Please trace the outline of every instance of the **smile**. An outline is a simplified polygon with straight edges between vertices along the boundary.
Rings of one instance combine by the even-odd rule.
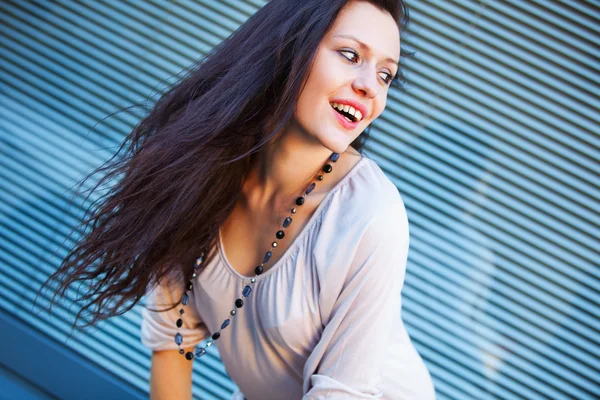
[[[360,122],[363,117],[362,113],[351,106],[333,102],[329,104],[340,114],[350,122]]]
[[[354,121],[355,117],[347,114],[345,114],[336,108],[331,107],[331,111],[332,115],[337,121],[344,129],[349,131],[353,131],[360,125],[360,121]]]

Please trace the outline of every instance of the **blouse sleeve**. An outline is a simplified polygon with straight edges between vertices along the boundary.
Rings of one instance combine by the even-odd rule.
[[[154,351],[179,349],[175,341],[175,336],[179,330],[183,338],[182,348],[194,347],[210,334],[198,314],[193,293],[188,303],[184,308],[182,328],[177,329],[176,322],[180,317],[181,304],[170,310],[162,312],[152,311],[147,308],[142,308],[141,339],[142,344]],[[184,291],[184,287],[175,287],[166,279],[147,294],[146,306],[152,309],[163,310],[175,302],[179,301]]]
[[[306,392],[302,400],[343,399],[375,399],[381,397],[382,393],[378,386],[382,380],[381,369],[384,364],[387,346],[390,342],[395,320],[401,314],[401,292],[405,275],[409,243],[408,221],[403,203],[399,202],[371,220],[365,228],[356,248],[349,270],[315,350],[323,353],[317,369],[309,376],[305,374],[304,388]]]

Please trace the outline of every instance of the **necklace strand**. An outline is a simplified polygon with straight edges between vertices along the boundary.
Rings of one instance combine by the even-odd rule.
[[[222,331],[228,327],[236,313],[244,304],[243,298],[248,297],[252,291],[250,284],[254,284],[258,275],[262,274],[264,265],[271,258],[273,250],[278,246],[278,240],[285,238],[285,231],[282,229],[276,232],[276,239],[272,242],[270,250],[265,253],[262,263],[255,268],[255,276],[250,279],[250,283],[244,287],[241,297],[235,300],[235,306],[230,312],[230,317],[224,320],[219,330],[211,335],[211,337],[206,343],[205,347],[197,347],[194,352],[186,352],[181,346],[183,342],[183,337],[179,331],[183,323],[184,306],[188,305],[190,293],[193,288],[193,284],[192,280],[187,283],[181,301],[182,307],[179,311],[180,317],[176,322],[177,332],[174,338],[179,350],[180,354],[185,356],[187,360],[191,361],[195,358],[199,358],[206,354],[207,348],[211,347],[214,342],[220,338]],[[305,191],[302,196],[298,197],[295,202],[296,206],[303,206],[305,197],[312,192],[315,187],[317,182],[313,181]],[[322,167],[322,172],[329,173],[334,169],[329,162],[335,163],[339,159],[339,154],[334,152],[330,157],[327,163]],[[196,278],[199,266],[203,263],[206,251],[203,251],[195,261],[192,279]],[[290,210],[291,214],[281,223],[284,229],[289,227],[292,222],[292,215],[296,213],[298,208],[294,207]],[[317,181],[323,181],[323,175],[319,173],[316,178]]]

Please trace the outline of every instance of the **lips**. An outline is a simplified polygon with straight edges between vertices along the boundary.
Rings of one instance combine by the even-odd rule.
[[[360,121],[353,122],[348,120],[348,119],[338,112],[332,107],[329,107],[334,116],[340,124],[343,127],[348,130],[353,130],[359,125]]]
[[[330,100],[330,104],[334,103],[351,106],[356,110],[360,111],[362,115],[362,119],[364,119],[369,115],[367,107],[359,102],[348,98],[337,98],[339,99],[334,99]]]

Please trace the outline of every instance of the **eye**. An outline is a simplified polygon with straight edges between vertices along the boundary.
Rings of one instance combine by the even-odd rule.
[[[388,73],[385,73],[386,77],[387,76],[384,80],[388,85],[392,82],[394,78],[392,74]]]
[[[359,60],[354,61],[355,58],[359,58],[359,54],[352,50],[345,49],[340,51],[341,54],[346,53],[352,54],[355,57],[347,57],[344,55],[343,57],[349,61],[353,62],[353,63],[358,61]],[[393,75],[389,73],[385,73],[386,77],[381,79],[388,85],[393,81]]]
[[[358,57],[358,55],[355,51],[349,50],[341,50],[340,53],[349,53],[354,55],[354,57]],[[344,58],[349,59],[347,60],[351,61],[354,59],[344,56]]]

